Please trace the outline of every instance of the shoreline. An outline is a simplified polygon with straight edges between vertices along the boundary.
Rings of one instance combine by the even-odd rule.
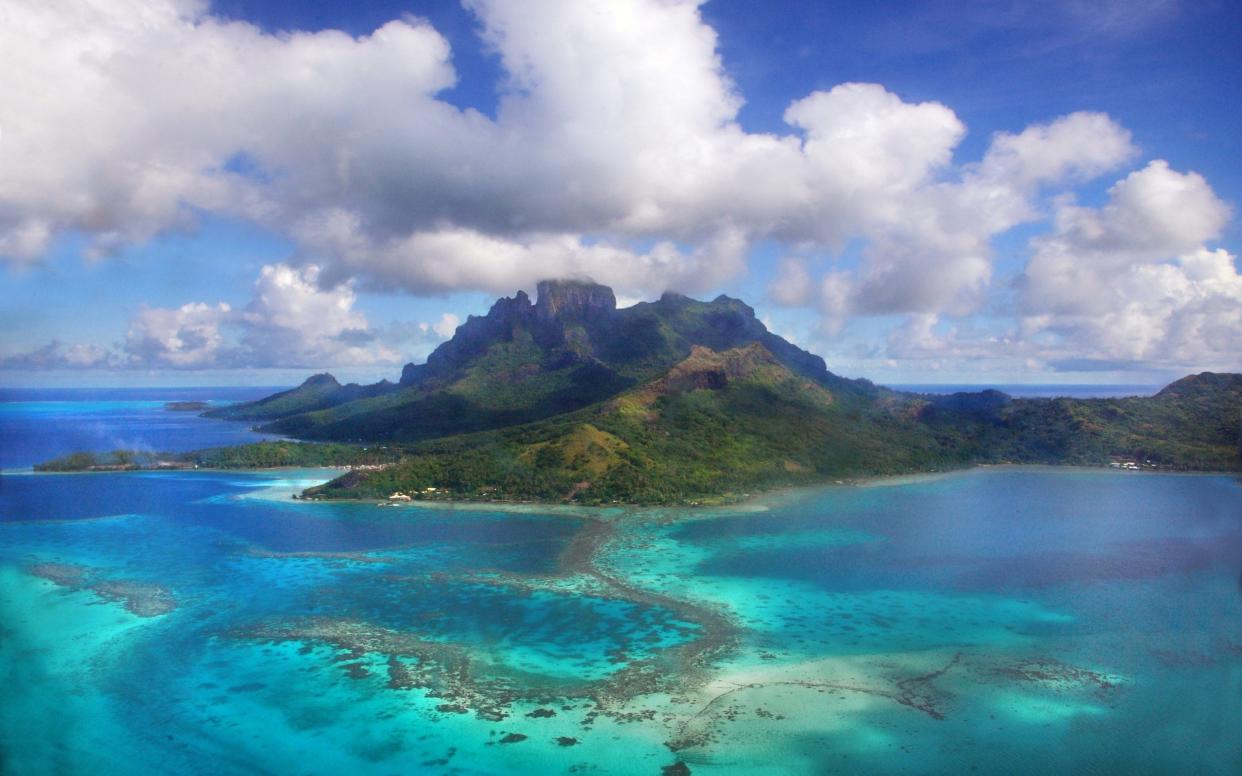
[[[159,467],[116,469],[89,469],[54,471],[37,470],[30,466],[11,469],[0,469],[0,475],[29,476],[78,475],[107,475],[153,473],[226,473],[232,474],[289,472],[294,471],[318,471],[343,473],[349,471],[340,467],[326,466],[322,467],[310,466],[253,467],[243,468],[195,467]]]
[[[829,489],[898,487],[934,481],[972,473],[1010,471],[1024,471],[1038,473],[1089,473],[1115,475],[1153,475],[1201,477],[1221,476],[1242,479],[1242,470],[1181,470],[1163,469],[1125,470],[1104,466],[1006,463],[1002,464],[977,464],[955,469],[914,473],[833,479],[811,484],[778,487],[749,494],[738,501],[711,504],[676,502],[657,504],[624,503],[601,505],[506,500],[484,501],[464,499],[425,499],[406,501],[390,501],[373,498],[291,499],[301,503],[340,504],[371,504],[388,508],[440,509],[473,511],[486,510],[519,513],[539,512],[545,514],[592,517],[610,513],[618,515],[681,509],[707,514],[714,512],[742,513],[767,511],[777,505],[807,497],[816,492]]]
[[[622,514],[675,509],[684,509],[706,514],[713,512],[750,512],[767,511],[775,506],[810,496],[813,492],[838,488],[870,488],[897,487],[934,481],[961,474],[996,471],[1022,471],[1040,473],[1090,473],[1115,475],[1216,476],[1242,478],[1241,470],[1121,469],[1105,465],[1016,463],[978,463],[959,468],[926,472],[826,479],[820,482],[776,487],[747,494],[740,499],[716,503],[676,502],[650,504],[624,503],[591,505],[562,502],[521,501],[500,499],[485,501],[453,498],[400,501],[368,497],[348,498],[302,498],[296,493],[284,503],[315,504],[369,504],[378,507],[476,511],[483,510],[518,513],[536,512],[574,517],[593,517],[609,513]],[[113,475],[159,473],[252,474],[256,475],[298,472],[332,474],[328,481],[350,470],[339,467],[318,467],[296,466],[241,468],[142,468],[115,470],[40,471],[29,466],[15,469],[0,469],[0,476]],[[254,493],[271,489],[260,487]]]

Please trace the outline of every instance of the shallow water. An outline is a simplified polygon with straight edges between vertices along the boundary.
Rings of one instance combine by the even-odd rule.
[[[77,773],[652,773],[681,761],[694,773],[1242,773],[1242,487],[1231,477],[994,468],[882,487],[838,487],[788,494],[737,510],[564,511],[294,503],[287,494],[326,476],[323,472],[3,475],[0,487],[0,772]]]

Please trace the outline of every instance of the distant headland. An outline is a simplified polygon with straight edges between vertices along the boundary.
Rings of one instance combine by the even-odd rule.
[[[179,412],[202,412],[210,409],[210,403],[203,401],[173,401],[171,402],[166,402],[164,406],[164,410]]]

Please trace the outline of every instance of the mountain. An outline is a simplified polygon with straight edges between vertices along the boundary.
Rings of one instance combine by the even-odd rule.
[[[259,401],[215,411],[217,417],[266,420],[265,431],[318,440],[410,442],[531,422],[583,408],[661,375],[690,354],[695,345],[722,351],[758,342],[792,372],[837,391],[870,395],[879,391],[867,381],[846,380],[830,373],[822,360],[768,331],[745,303],[722,295],[707,303],[668,292],[658,300],[618,310],[612,289],[587,281],[560,280],[539,282],[534,304],[524,292],[497,301],[485,316],[472,316],[422,364],[405,366],[398,385],[340,386],[329,375],[316,375],[298,388]]]
[[[105,456],[73,455],[35,467],[52,471],[148,468],[246,468],[280,465],[351,465],[359,468],[305,494],[312,498],[386,498],[396,491],[417,498],[488,499],[660,504],[733,500],[763,489],[858,476],[944,470],[979,463],[1032,463],[1242,471],[1242,375],[1204,373],[1182,379],[1155,396],[1118,399],[1015,399],[997,391],[930,396],[891,392],[835,391],[790,369],[759,342],[721,352],[700,346],[662,375],[588,407],[532,423],[404,445],[353,446],[278,442],[185,453],[140,453],[121,451]]]
[[[397,386],[386,380],[367,386],[355,384],[341,385],[331,374],[321,373],[312,376],[296,388],[275,394],[260,400],[217,408],[204,413],[208,417],[235,420],[270,420],[333,407],[359,400],[381,396],[397,390]]]
[[[932,397],[919,410],[919,419],[944,445],[962,450],[975,461],[988,463],[1009,462],[1099,466],[1126,461],[1165,469],[1196,470],[1237,470],[1242,468],[1242,375],[1204,373],[1180,379],[1154,396],[1105,399],[1012,399],[998,392]]]
[[[471,498],[493,497],[588,502],[666,503],[734,495],[778,483],[811,482],[830,474],[839,476],[911,471],[933,460],[942,465],[962,465],[958,459],[941,459],[933,439],[911,433],[913,425],[898,422],[857,391],[833,391],[819,381],[795,372],[758,341],[723,351],[693,345],[690,354],[661,375],[589,407],[535,423],[420,443],[399,464],[377,471],[352,473],[306,494],[312,497],[386,497],[394,491],[448,493]]]
[[[767,331],[746,303],[722,295],[707,303],[668,292],[658,300],[618,310],[611,289],[586,281],[544,281],[533,304],[524,292],[497,301],[485,316],[472,316],[421,365],[406,365],[399,383],[342,386],[329,375],[316,375],[296,389],[218,412],[222,416],[270,420],[263,429],[309,439],[382,443],[384,463],[351,472],[306,494],[318,498],[387,498],[394,490],[422,498],[569,500],[585,503],[672,503],[732,499],[761,489],[848,477],[943,470],[981,463],[1026,463],[1242,471],[1242,375],[1205,373],[1180,379],[1154,396],[1113,399],[1017,399],[994,390],[938,396],[898,392],[830,373],[822,359]],[[205,451],[184,456],[191,463],[267,460],[270,455]],[[286,458],[310,454],[293,447],[279,452]]]
[[[385,498],[394,491],[431,497],[656,504],[732,500],[760,490],[849,477],[936,471],[980,463],[1113,464],[1168,469],[1240,470],[1239,431],[1242,426],[1242,375],[1201,375],[1185,379],[1195,384],[1193,403],[1184,402],[1187,394],[1168,390],[1155,397],[1099,400],[1014,399],[997,391],[930,397],[892,392],[878,396],[835,391],[791,371],[759,343],[721,352],[699,347],[666,374],[592,407],[528,425],[425,442],[408,449],[399,463],[379,470],[351,473],[305,494],[317,498]]]

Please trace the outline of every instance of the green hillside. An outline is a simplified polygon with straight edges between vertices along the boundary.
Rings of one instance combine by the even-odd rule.
[[[257,401],[242,403],[214,409],[203,414],[208,417],[233,420],[271,420],[364,400],[394,392],[398,387],[386,380],[369,386],[361,386],[357,384],[341,385],[331,374],[315,374],[297,388],[275,394]]]
[[[906,472],[933,466],[961,465],[966,461],[938,450],[933,439],[914,424],[904,423],[853,393],[833,393],[817,382],[794,373],[761,345],[754,344],[720,353],[700,347],[662,376],[587,409],[532,424],[426,442],[411,448],[401,463],[380,471],[346,476],[307,495],[381,498],[395,491],[423,493],[427,488],[461,498],[571,499],[589,504],[614,501],[650,503],[729,497],[775,485],[813,482],[829,476]]]
[[[323,498],[383,498],[395,492],[434,498],[568,500],[586,503],[666,503],[731,499],[759,490],[857,476],[933,471],[979,463],[1064,463],[1101,466],[1124,461],[1164,469],[1242,470],[1237,440],[1242,421],[1242,375],[1201,375],[1178,382],[1156,397],[1101,400],[1015,400],[995,392],[935,398],[888,392],[876,398],[849,392],[836,393],[789,370],[759,344],[719,353],[701,347],[664,375],[592,407],[549,420],[486,433],[447,438],[412,446],[400,463],[381,470],[347,475],[307,494]]]
[[[618,310],[612,290],[586,281],[546,281],[539,284],[536,304],[524,292],[497,301],[485,316],[471,316],[448,341],[435,350],[424,365],[406,365],[399,385],[341,386],[329,375],[317,375],[296,389],[257,401],[215,411],[215,417],[268,420],[263,430],[310,440],[411,442],[526,423],[581,409],[660,375],[689,355],[694,345],[723,350],[758,342],[792,371],[840,392],[863,393],[876,390],[868,382],[845,380],[830,373],[821,358],[800,349],[768,331],[744,302],[722,296],[708,303],[669,293],[656,301]]]

